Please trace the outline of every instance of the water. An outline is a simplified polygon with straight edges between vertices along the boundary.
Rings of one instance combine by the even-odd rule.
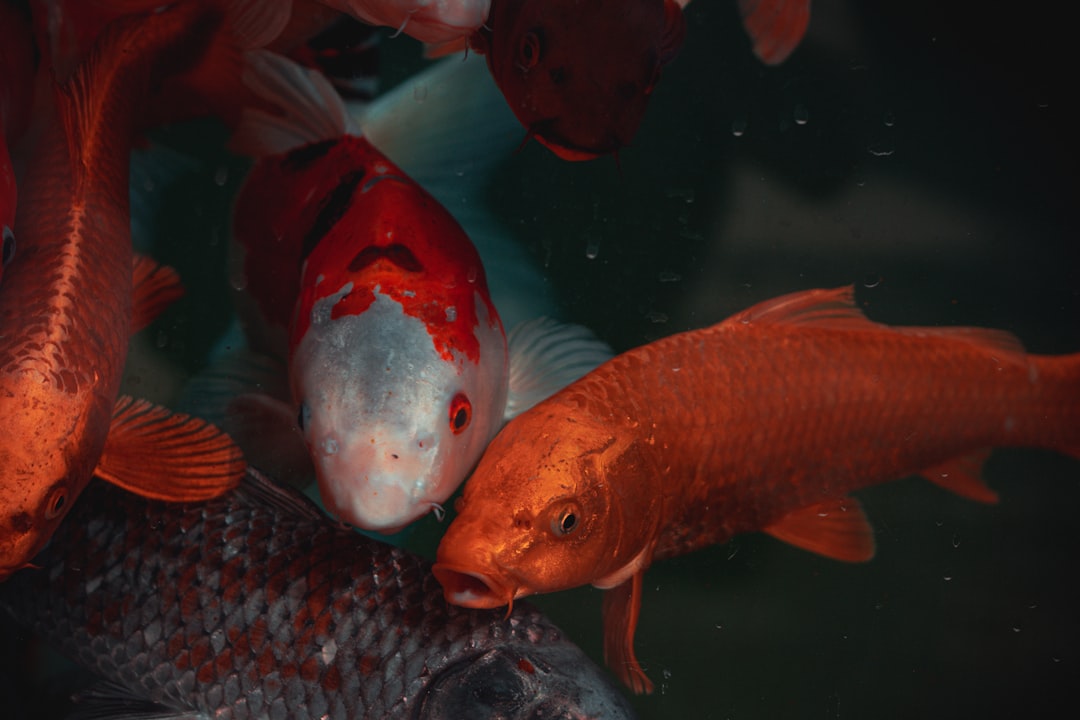
[[[851,284],[872,318],[895,324],[987,325],[1015,332],[1033,352],[1080,351],[1080,270],[1076,250],[1077,153],[1065,41],[1048,18],[983,8],[976,24],[966,8],[924,1],[890,4],[817,2],[805,45],[781,68],[764,69],[752,58],[729,0],[697,0],[688,10],[687,45],[660,82],[634,145],[613,159],[570,165],[531,143],[504,163],[490,197],[557,288],[564,316],[590,326],[619,350],[716,321],[757,301],[794,290]],[[995,451],[984,474],[1003,499],[998,506],[977,506],[915,478],[858,493],[877,532],[878,556],[869,564],[844,566],[755,535],[650,568],[636,641],[638,657],[658,686],[655,695],[636,700],[642,718],[783,718],[1036,717],[1076,708],[1075,681],[1080,675],[1080,593],[1072,577],[1080,547],[1073,525],[1080,498],[1080,464],[1047,452]],[[217,169],[169,200],[183,243],[160,259],[176,265],[193,290],[134,351],[147,359],[127,379],[143,396],[166,401],[224,331],[225,247],[205,231],[206,217],[224,217],[243,166]],[[586,588],[537,599],[579,644],[600,660],[600,591]],[[383,45],[389,84],[420,67],[415,43],[400,37]]]

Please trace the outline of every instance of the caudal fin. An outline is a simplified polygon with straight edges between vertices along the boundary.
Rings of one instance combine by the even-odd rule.
[[[1040,407],[1034,413],[1038,427],[1035,432],[1040,442],[1033,443],[1080,459],[1080,352],[1067,355],[1031,357],[1037,371],[1038,380],[1045,388],[1041,395]]]

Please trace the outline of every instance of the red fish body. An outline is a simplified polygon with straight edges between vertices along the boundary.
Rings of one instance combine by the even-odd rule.
[[[851,491],[916,473],[967,497],[987,502],[997,498],[976,475],[986,449],[999,446],[1040,446],[1080,457],[1080,354],[1054,357],[1027,355],[1007,333],[967,328],[890,328],[869,321],[853,306],[850,289],[797,293],[760,304],[716,326],[673,336],[625,353],[509,423],[492,442],[466,487],[458,514],[441,543],[435,570],[451,602],[473,607],[496,607],[522,596],[590,583],[609,590],[605,596],[605,654],[614,671],[637,691],[652,689],[631,648],[645,570],[652,562],[726,540],[741,532],[764,531],[795,545],[844,561],[868,560],[874,552],[873,533]]]
[[[134,275],[138,276],[138,291],[150,305],[176,297],[175,279],[138,262],[134,274],[128,210],[128,161],[134,115],[154,56],[149,49],[168,48],[187,27],[191,17],[164,12],[152,22],[131,22],[110,30],[69,81],[56,89],[56,111],[38,145],[23,184],[17,226],[20,243],[18,266],[0,288],[0,414],[5,430],[0,450],[0,580],[25,564],[44,543],[95,471],[111,480],[160,498],[195,499],[214,495],[237,483],[244,467],[234,445],[214,429],[142,403],[117,398],[133,320],[140,326],[156,308],[133,306]],[[168,478],[177,447],[182,461],[192,460],[182,449],[203,444],[209,469],[192,461],[190,471]],[[173,452],[160,452],[156,474],[149,478],[142,453],[151,452],[154,437],[172,443]],[[182,475],[207,483],[177,491],[172,484]]]

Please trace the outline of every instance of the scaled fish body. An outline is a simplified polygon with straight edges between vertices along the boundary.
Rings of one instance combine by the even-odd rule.
[[[340,528],[298,493],[287,491],[252,473],[237,491],[203,504],[152,503],[99,482],[89,486],[38,561],[41,571],[24,570],[0,587],[0,607],[72,658],[112,682],[112,693],[129,697],[95,698],[133,717],[234,718],[458,720],[462,718],[616,720],[633,717],[631,709],[607,677],[543,615],[522,603],[510,613],[462,610],[446,604],[424,559]]]
[[[632,645],[644,571],[653,561],[685,553],[744,532],[763,531],[800,547],[846,561],[868,560],[875,550],[872,531],[851,491],[917,473],[966,497],[993,503],[997,496],[978,479],[978,467],[990,447],[1038,446],[1080,457],[1080,354],[1047,357],[1026,354],[1011,334],[970,328],[890,328],[867,320],[853,305],[851,288],[797,293],[761,303],[713,327],[672,336],[623,354],[510,422],[492,442],[466,486],[457,517],[442,540],[434,570],[451,602],[471,607],[495,607],[536,592],[548,592],[589,583],[605,589],[605,655],[613,670],[638,692],[652,688],[635,658]]]
[[[95,471],[118,483],[160,498],[195,499],[213,496],[236,483],[244,469],[236,447],[225,436],[201,423],[128,398],[117,398],[130,333],[176,295],[176,278],[149,263],[133,263],[128,210],[128,165],[133,117],[157,50],[168,50],[192,26],[193,16],[166,11],[149,20],[137,19],[111,28],[69,81],[56,88],[56,113],[38,144],[23,184],[16,232],[20,239],[19,260],[0,288],[0,417],[4,430],[0,450],[0,581],[25,564],[40,549]],[[169,462],[178,459],[190,470],[165,478]],[[156,454],[155,468],[147,468],[146,454]],[[141,296],[138,306],[133,305],[133,291]]]

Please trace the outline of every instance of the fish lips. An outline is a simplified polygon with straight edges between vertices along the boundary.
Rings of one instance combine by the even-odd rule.
[[[439,561],[433,566],[432,572],[443,588],[444,596],[449,603],[465,607],[479,609],[491,609],[511,604],[513,600],[533,593],[505,576],[499,577],[493,574],[480,572],[462,564],[449,563]]]

